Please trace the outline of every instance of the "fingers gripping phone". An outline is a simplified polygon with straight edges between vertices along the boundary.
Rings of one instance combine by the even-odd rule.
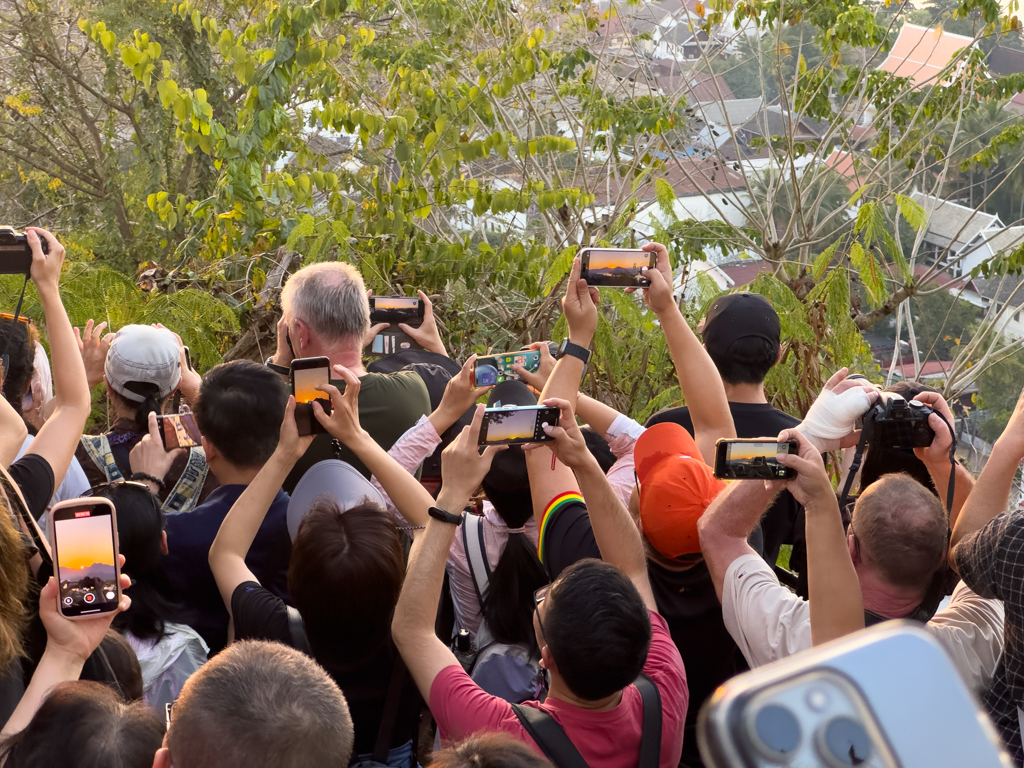
[[[102,498],[78,498],[59,503],[50,510],[50,541],[56,566],[58,585],[58,609],[63,616],[70,619],[86,618],[116,611],[121,597],[117,534],[115,508],[109,500]]]
[[[387,297],[377,297],[371,296],[369,300],[371,324],[382,323],[403,323],[415,327],[421,326],[425,316],[425,306],[418,297],[393,296]]]
[[[636,249],[587,248],[580,251],[580,276],[590,285],[598,287],[646,287],[650,285],[650,280],[642,274],[642,268],[655,269],[656,257],[654,253]]]
[[[165,450],[169,451],[174,449],[201,446],[201,435],[193,414],[189,412],[159,416],[158,421],[162,442]]]
[[[478,442],[480,446],[497,445],[518,445],[539,442],[552,442],[553,438],[544,433],[544,426],[558,426],[560,409],[542,406],[521,406],[519,407],[495,408],[485,410]]]
[[[327,414],[331,414],[331,402],[329,397],[316,387],[330,384],[330,362],[327,356],[295,359],[291,366],[291,380],[292,392],[296,400],[295,418],[299,435],[326,433],[325,429],[316,418],[313,412],[312,403],[317,400]]]
[[[974,768],[1008,768],[1012,763],[1001,747],[991,722],[979,712],[976,703],[946,653],[933,636],[911,622],[888,622],[732,678],[719,688],[702,709],[698,723],[698,744],[707,768],[764,768],[779,766],[820,766],[824,768],[933,768],[937,766],[970,766]]]
[[[721,479],[747,479],[782,480],[796,478],[796,471],[779,463],[776,456],[780,454],[798,454],[799,444],[795,441],[784,442],[762,439],[719,439],[716,444],[716,453],[714,467],[714,476]]]
[[[517,380],[521,378],[513,369],[513,365],[520,365],[531,373],[539,369],[541,351],[533,350],[522,350],[503,354],[481,357],[476,360],[474,368],[474,386],[478,387],[494,385],[509,380]]]

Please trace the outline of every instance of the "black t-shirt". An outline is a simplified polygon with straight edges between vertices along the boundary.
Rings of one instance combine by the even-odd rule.
[[[8,472],[11,478],[19,488],[24,498],[29,512],[38,521],[47,508],[55,490],[54,477],[53,471],[47,460],[38,454],[27,454],[10,465]]]
[[[790,562],[791,568],[803,574],[806,570],[806,549],[804,539],[804,516],[803,509],[788,491],[783,491],[761,520],[761,526],[764,538],[764,557],[768,563],[774,565],[777,561],[781,544],[794,545]],[[730,402],[729,405],[738,438],[755,438],[766,437],[774,439],[782,431],[798,425],[801,421],[766,403],[759,404]],[[679,407],[664,410],[651,416],[646,423],[647,428],[660,423],[671,422],[679,424],[694,435],[694,428],[687,407]],[[704,457],[710,461],[714,457]]]
[[[374,749],[397,651],[388,633],[388,641],[361,658],[321,658],[318,654],[314,656],[340,687],[348,704],[355,731],[354,755],[371,753]],[[236,641],[246,639],[274,641],[293,646],[285,602],[251,580],[240,584],[232,594],[232,612]],[[411,739],[416,739],[420,714],[423,702],[410,675],[402,692],[391,748],[400,747]]]

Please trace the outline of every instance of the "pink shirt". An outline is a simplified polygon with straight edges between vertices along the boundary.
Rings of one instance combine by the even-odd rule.
[[[540,707],[560,724],[591,768],[635,768],[638,762],[643,708],[639,691],[631,685],[624,689],[620,704],[607,712],[586,710],[561,701],[525,702],[524,706]],[[434,679],[430,693],[430,708],[437,722],[442,742],[449,745],[478,732],[495,731],[506,733],[540,751],[520,723],[508,702],[484,692],[459,665],[444,668]],[[660,768],[676,768],[682,752],[683,728],[689,698],[685,672],[680,655],[668,632],[664,619],[651,611],[653,638],[643,671],[655,682],[660,694],[663,717]]]

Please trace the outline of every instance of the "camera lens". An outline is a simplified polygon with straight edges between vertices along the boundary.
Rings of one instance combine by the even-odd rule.
[[[859,766],[868,761],[872,753],[872,743],[867,731],[861,723],[849,717],[839,716],[828,722],[817,734],[818,749],[828,764],[840,768],[851,766]]]
[[[785,707],[775,704],[768,704],[758,711],[752,724],[755,745],[768,758],[779,759],[795,751],[799,746],[801,739],[800,725],[793,713]]]

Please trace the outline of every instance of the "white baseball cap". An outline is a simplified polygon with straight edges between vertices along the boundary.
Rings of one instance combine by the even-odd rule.
[[[316,463],[303,475],[291,495],[287,511],[287,525],[290,536],[294,542],[301,523],[316,501],[322,497],[328,498],[335,502],[343,512],[359,505],[368,500],[379,504],[382,510],[387,509],[383,496],[361,473],[348,463],[335,459],[328,459]]]
[[[138,387],[139,384],[156,386],[158,400],[167,397],[178,385],[181,378],[179,345],[170,330],[144,325],[128,325],[120,329],[111,343],[105,362],[105,374],[108,384],[123,397],[134,402],[141,402],[146,399],[145,391],[148,387]]]

